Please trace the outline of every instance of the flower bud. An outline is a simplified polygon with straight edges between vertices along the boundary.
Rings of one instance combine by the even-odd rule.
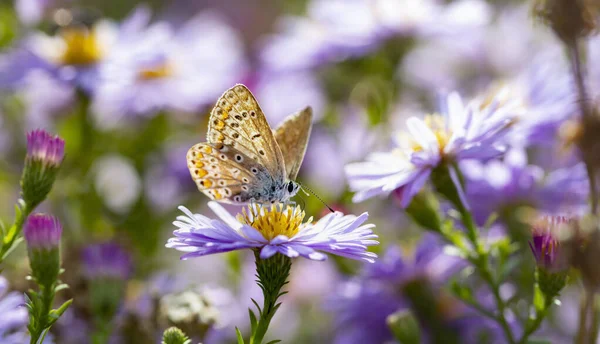
[[[46,198],[51,189],[56,177],[59,168],[64,158],[64,148],[65,142],[59,136],[54,136],[43,130],[35,130],[27,133],[27,155],[25,161],[25,165],[21,181],[23,199],[30,208],[34,208]]]
[[[23,230],[25,239],[27,243],[28,253],[33,278],[41,285],[45,287],[49,287],[57,281],[60,270],[60,254],[59,247],[62,231],[62,226],[56,218],[45,214],[34,214],[28,217]]]
[[[209,329],[218,322],[220,315],[219,310],[214,306],[214,302],[210,298],[205,292],[192,290],[188,290],[180,293],[166,295],[160,299],[159,304],[158,315],[159,323],[163,326],[176,326],[181,329],[194,338],[203,338]]]
[[[165,330],[163,335],[162,344],[187,344],[191,343],[191,342],[185,334],[185,333],[176,327],[171,327],[166,330]]]
[[[402,309],[388,316],[386,321],[387,321],[388,326],[398,341],[404,344],[412,344],[421,343],[421,331],[417,320],[410,310],[406,309]]]
[[[567,44],[571,44],[580,38],[590,34],[596,29],[596,20],[598,9],[598,5],[594,2],[597,0],[539,0],[534,3],[534,13],[550,26],[557,36]]]
[[[568,260],[560,241],[561,231],[568,231],[574,220],[561,216],[544,216],[537,221],[532,227],[532,240],[530,243],[530,247],[535,258],[538,268],[536,276],[539,287],[546,297],[550,299],[555,298],[565,285],[567,280]]]

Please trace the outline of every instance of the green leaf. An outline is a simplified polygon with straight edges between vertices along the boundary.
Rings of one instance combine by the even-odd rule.
[[[24,241],[24,238],[22,237],[18,237],[20,238],[15,239],[12,244],[6,251],[2,257],[0,261],[3,261],[9,255],[18,247],[20,243]]]
[[[68,284],[62,283],[57,286],[56,287],[54,291],[56,292],[54,293],[56,293],[62,290],[68,289],[70,287],[67,285]]]
[[[540,339],[530,339],[525,343],[530,344],[552,344],[552,342],[548,340]]]
[[[257,323],[257,319],[254,313],[251,309],[248,309],[249,313],[249,315],[251,326],[251,332],[253,333],[255,330]]]
[[[237,344],[244,344],[244,340],[242,335],[238,327],[235,328],[236,330]]]
[[[273,340],[271,341],[270,341],[267,343],[265,344],[275,344],[281,342],[281,340]]]
[[[539,286],[537,282],[534,287],[534,291],[533,304],[535,308],[538,313],[543,311],[545,307],[545,297]]]

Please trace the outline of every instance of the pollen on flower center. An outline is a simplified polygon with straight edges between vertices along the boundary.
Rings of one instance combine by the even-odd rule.
[[[447,129],[444,118],[440,115],[436,114],[426,115],[424,119],[424,123],[431,129],[435,136],[441,152],[449,141],[452,133]],[[411,143],[411,147],[414,152],[418,152],[424,149],[419,143],[413,140]]]
[[[80,66],[93,64],[99,61],[102,57],[103,53],[99,44],[97,36],[94,32],[89,30],[86,28],[66,28],[60,32],[65,48],[60,59],[60,63],[67,65],[75,65]]]
[[[242,213],[237,216],[238,220],[243,223],[251,226],[259,231],[267,240],[271,240],[279,235],[283,235],[290,238],[296,235],[305,216],[304,211],[298,206],[293,207],[288,205],[282,205],[260,206],[256,205],[243,209]]]
[[[169,76],[173,74],[173,70],[171,65],[167,62],[163,62],[152,67],[142,68],[138,73],[138,78],[141,80],[151,80],[164,78]]]

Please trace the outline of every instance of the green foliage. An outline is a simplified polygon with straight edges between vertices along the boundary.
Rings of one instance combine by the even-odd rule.
[[[185,333],[176,327],[171,327],[164,331],[162,340],[162,344],[191,344],[191,340],[185,335]]]

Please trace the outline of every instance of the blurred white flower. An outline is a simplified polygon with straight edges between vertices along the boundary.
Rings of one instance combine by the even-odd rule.
[[[107,207],[111,210],[117,213],[127,213],[139,196],[142,188],[142,183],[138,174],[135,168],[129,160],[124,157],[117,155],[107,155],[96,160],[95,167],[95,186],[98,193],[103,199]]]

